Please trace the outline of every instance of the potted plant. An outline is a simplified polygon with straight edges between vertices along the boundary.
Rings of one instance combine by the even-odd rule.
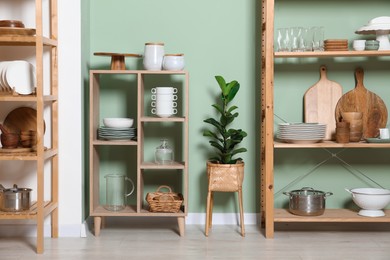
[[[214,76],[220,88],[220,94],[218,98],[218,103],[212,105],[218,113],[218,117],[205,119],[204,122],[211,125],[213,129],[207,129],[203,132],[203,136],[210,138],[209,144],[215,149],[215,153],[213,157],[211,157],[207,163],[207,170],[209,182],[209,189],[215,191],[236,191],[241,190],[244,173],[244,164],[243,159],[234,157],[239,153],[247,152],[246,148],[239,148],[237,147],[247,135],[247,133],[241,129],[229,128],[229,127],[238,116],[240,114],[235,110],[239,107],[229,104],[232,102],[239,90],[240,84],[235,80],[227,83],[222,76]]]

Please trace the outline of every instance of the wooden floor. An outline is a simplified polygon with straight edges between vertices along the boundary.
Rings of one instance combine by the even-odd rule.
[[[268,259],[297,260],[320,259],[386,260],[390,260],[390,230],[381,231],[382,227],[374,227],[366,226],[366,231],[355,231],[351,230],[335,231],[340,227],[317,227],[316,231],[301,231],[291,230],[290,226],[283,226],[275,234],[275,239],[265,239],[262,233],[257,226],[246,225],[246,237],[241,237],[239,226],[213,226],[208,238],[204,236],[204,226],[194,225],[187,225],[185,237],[179,237],[176,222],[166,221],[147,223],[129,223],[125,224],[107,223],[107,227],[102,230],[99,237],[94,237],[90,230],[87,234],[87,238],[73,238],[45,239],[45,251],[43,255],[37,255],[34,250],[35,244],[35,238],[0,238],[0,260],[52,259],[95,259],[140,259],[144,260],[169,259]]]

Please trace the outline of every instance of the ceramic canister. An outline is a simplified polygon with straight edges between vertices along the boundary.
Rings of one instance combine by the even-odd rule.
[[[164,43],[147,43],[145,44],[144,53],[144,57],[143,64],[145,69],[148,70],[162,70],[162,66],[163,60],[165,53],[164,47]]]

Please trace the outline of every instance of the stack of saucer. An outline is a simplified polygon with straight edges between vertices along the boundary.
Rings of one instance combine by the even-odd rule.
[[[324,41],[324,47],[325,51],[348,51],[348,40],[346,39],[328,39]]]
[[[326,130],[326,124],[314,123],[279,123],[279,130],[277,138],[285,142],[290,143],[316,143],[321,141],[325,138]]]
[[[98,139],[105,140],[118,140],[116,141],[125,140],[130,140],[135,138],[136,136],[136,130],[135,128],[123,127],[107,127],[103,126],[98,129]]]

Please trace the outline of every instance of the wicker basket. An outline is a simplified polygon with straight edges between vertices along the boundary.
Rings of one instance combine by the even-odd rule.
[[[156,212],[175,213],[179,212],[181,206],[183,202],[183,195],[179,193],[175,193],[171,191],[173,190],[168,186],[162,185],[156,190],[156,192],[147,193],[146,198],[146,200],[149,204],[151,213],[152,212]],[[167,193],[160,190],[164,188],[168,189]]]

